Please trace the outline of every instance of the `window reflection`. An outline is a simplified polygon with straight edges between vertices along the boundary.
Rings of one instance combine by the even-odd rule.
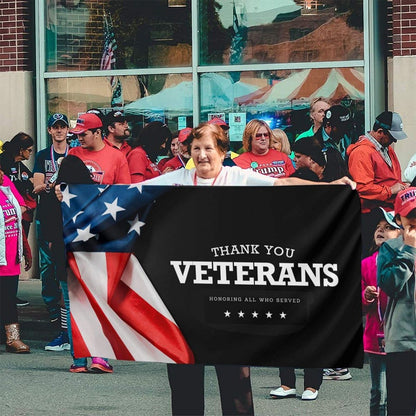
[[[362,60],[364,55],[363,38],[363,7],[362,0],[329,0],[324,2],[311,0],[261,0],[201,0],[201,34],[200,47],[202,64],[223,64],[306,62],[352,60]]]
[[[89,70],[95,70],[100,69],[100,62],[103,51],[104,39],[104,14],[111,18],[117,49],[115,53],[117,68],[122,69],[148,67],[190,66],[191,62],[191,13],[190,0],[180,1],[181,7],[172,7],[164,0],[45,0],[46,4],[46,40],[47,58],[46,67],[48,71]]]
[[[192,76],[188,74],[176,74],[172,75],[126,76],[119,76],[123,100],[121,107],[128,116],[132,126],[141,126],[150,121],[162,121],[167,124],[172,131],[193,125],[192,92]],[[71,121],[75,122],[79,113],[84,112],[91,108],[98,108],[104,113],[110,111],[114,91],[111,85],[111,80],[107,77],[82,77],[78,78],[56,78],[48,79],[46,84],[48,113],[52,114],[57,112],[66,114]]]
[[[292,71],[242,72],[239,81],[234,82],[229,74],[209,74],[210,78],[206,79],[205,86],[203,81],[205,74],[201,76],[201,121],[207,121],[214,115],[221,117],[231,126],[229,134],[233,149],[237,149],[241,146],[242,126],[253,118],[261,118],[268,122],[271,128],[279,128],[284,129],[292,143],[298,135],[311,127],[311,121],[309,116],[310,104],[315,98],[321,97],[327,100],[332,104],[339,104],[349,107],[354,116],[354,122],[349,135],[354,142],[364,131],[364,76],[362,70],[357,68],[328,68],[324,69],[311,69]],[[214,87],[218,85],[221,78],[224,89],[219,91]],[[209,102],[215,102],[215,106],[210,107]]]

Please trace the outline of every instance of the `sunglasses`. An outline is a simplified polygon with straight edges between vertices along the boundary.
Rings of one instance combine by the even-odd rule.
[[[260,139],[264,136],[265,138],[269,138],[270,137],[269,133],[256,133],[255,136],[256,139]]]

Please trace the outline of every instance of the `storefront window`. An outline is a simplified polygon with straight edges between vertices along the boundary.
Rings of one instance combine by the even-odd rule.
[[[191,66],[191,12],[190,1],[143,0],[45,0],[46,38],[46,71],[57,71],[142,68]],[[111,68],[103,67],[103,53],[106,39],[110,44],[106,47],[111,49],[113,64]]]
[[[363,17],[363,7],[362,0],[329,0],[324,2],[313,0],[200,0],[200,59],[202,65],[273,63],[313,62],[332,61],[362,60],[364,56]]]
[[[353,116],[352,130],[349,134],[353,142],[364,132],[364,76],[361,68],[327,68],[325,69],[316,69],[251,72],[238,73],[239,80],[234,83],[237,73],[203,74],[200,81],[201,91],[201,121],[206,121],[215,116],[222,118],[230,125],[229,136],[234,150],[240,147],[245,124],[253,118],[259,118],[267,121],[271,128],[280,128],[285,130],[292,144],[298,134],[309,129],[312,124],[309,117],[310,103],[316,98],[323,97],[332,104],[340,104],[350,109]]]
[[[55,78],[47,79],[47,101],[48,115],[57,112],[66,114],[74,125],[79,114],[84,112],[91,108],[99,108],[104,114],[114,107],[114,94],[118,94],[119,105],[129,117],[132,127],[139,127],[150,121],[160,120],[169,125],[172,131],[192,125],[192,76],[185,74],[176,74],[172,75],[124,76],[111,78],[107,77]]]

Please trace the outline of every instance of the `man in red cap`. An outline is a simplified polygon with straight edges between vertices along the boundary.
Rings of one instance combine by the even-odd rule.
[[[111,147],[102,140],[102,121],[96,114],[86,113],[79,116],[76,125],[70,132],[77,135],[81,146],[73,148],[68,153],[80,158],[90,171],[94,181],[100,184],[131,184],[130,174],[126,158],[120,151]]]
[[[178,155],[173,158],[166,163],[163,169],[162,173],[166,173],[172,171],[185,167],[190,157],[187,146],[184,142],[185,142],[192,130],[193,129],[188,127],[181,130],[178,135],[179,151]]]

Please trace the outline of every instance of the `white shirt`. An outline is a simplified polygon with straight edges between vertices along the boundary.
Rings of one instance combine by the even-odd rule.
[[[195,168],[190,170],[184,169],[179,169],[162,175],[143,182],[141,183],[144,185],[186,185],[193,186],[196,177],[196,185],[201,186],[273,186],[276,179],[260,174],[249,169],[242,169],[236,166],[223,166],[217,178],[206,179],[197,177]]]

